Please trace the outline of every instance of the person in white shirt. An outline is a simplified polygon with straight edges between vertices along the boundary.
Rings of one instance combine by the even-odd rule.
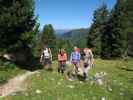
[[[51,49],[46,46],[45,46],[41,55],[40,62],[44,64],[44,68],[47,69],[52,69],[52,65],[51,67],[52,61],[52,56]]]

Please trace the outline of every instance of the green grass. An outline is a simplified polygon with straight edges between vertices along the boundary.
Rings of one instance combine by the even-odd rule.
[[[23,73],[25,71],[19,68],[14,64],[10,62],[4,62],[0,61],[0,85],[4,84],[5,83],[10,79],[14,77],[19,74]]]
[[[38,74],[34,75],[27,80],[28,85],[29,83],[28,89],[24,92],[20,92],[13,96],[9,96],[3,99],[4,100],[101,100],[102,97],[105,97],[106,100],[133,100],[133,71],[130,70],[133,69],[133,59],[127,61],[121,60],[105,60],[97,59],[95,62],[95,66],[94,68],[90,70],[89,77],[90,77],[90,81],[84,82],[77,80],[71,82],[65,79],[62,75],[57,73],[57,63],[55,63],[53,64],[54,70],[53,72],[49,72],[42,70],[38,70],[41,72]],[[96,72],[102,72],[100,71],[104,72],[103,71],[107,73],[106,80],[106,84],[107,85],[99,86],[95,84],[91,84],[92,80],[92,78]],[[37,95],[36,90],[41,90],[41,93],[38,94]],[[110,87],[112,90],[107,89]],[[71,85],[74,88],[70,88]],[[128,69],[128,70],[125,69],[129,68]]]

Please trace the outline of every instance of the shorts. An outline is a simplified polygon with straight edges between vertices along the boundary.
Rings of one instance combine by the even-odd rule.
[[[65,65],[66,63],[66,61],[60,61],[58,62],[62,65]]]
[[[84,68],[86,68],[90,65],[88,63],[84,63]]]
[[[44,58],[44,65],[51,64],[52,63],[50,58]]]
[[[76,64],[77,66],[78,62],[77,60],[73,60],[72,62],[75,66]]]
[[[64,73],[66,61],[59,61],[59,67],[58,68],[60,72],[61,70],[63,74]]]

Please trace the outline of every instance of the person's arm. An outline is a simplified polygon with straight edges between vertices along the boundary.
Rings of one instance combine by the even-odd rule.
[[[67,54],[65,52],[65,59],[67,62]]]
[[[58,62],[60,59],[60,54],[58,54]]]
[[[92,51],[90,52],[91,56],[91,65],[92,67],[94,63],[94,59]]]
[[[42,53],[40,58],[40,62],[42,62],[43,58],[43,53]]]
[[[79,52],[78,59],[80,63],[80,58],[81,56]]]
[[[72,61],[72,57],[73,53],[71,53],[70,60],[71,63]]]
[[[50,47],[49,50],[51,60],[52,62],[52,53]]]

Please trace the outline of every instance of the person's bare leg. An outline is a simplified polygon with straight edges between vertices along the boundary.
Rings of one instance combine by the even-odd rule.
[[[84,79],[87,79],[88,77],[88,73],[90,69],[90,68],[89,64],[87,67],[84,67],[83,72]]]
[[[60,73],[60,62],[58,62],[58,73]]]
[[[78,62],[75,66],[76,75],[78,73],[80,65],[79,64]]]
[[[45,65],[43,65],[43,69],[45,69]]]
[[[73,64],[73,72],[72,70],[73,74],[76,74],[76,66],[77,65]]]
[[[46,64],[44,68],[46,70],[48,70],[48,64]]]

